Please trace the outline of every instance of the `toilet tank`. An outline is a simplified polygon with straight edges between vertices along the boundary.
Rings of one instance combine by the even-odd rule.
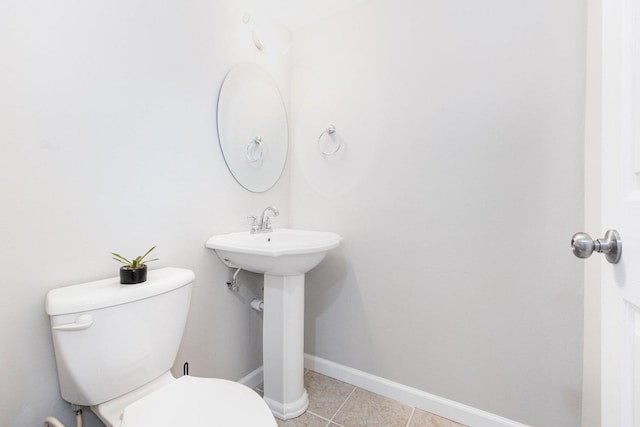
[[[149,271],[147,282],[133,285],[120,285],[118,277],[50,290],[46,298],[46,311],[50,318],[59,380],[62,397],[70,403],[88,406],[99,404],[129,392],[159,377],[173,366],[181,340],[189,309],[194,272],[179,268],[163,268]]]

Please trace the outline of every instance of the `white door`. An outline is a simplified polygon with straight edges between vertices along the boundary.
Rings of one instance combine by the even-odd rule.
[[[583,426],[622,427],[640,427],[640,13],[640,3],[636,0],[589,0],[589,7],[587,60],[586,193],[585,227],[595,228],[584,231],[602,237],[606,229],[618,229],[623,242],[622,257],[618,264],[610,264],[601,255],[587,261],[585,285],[585,387],[583,395]]]

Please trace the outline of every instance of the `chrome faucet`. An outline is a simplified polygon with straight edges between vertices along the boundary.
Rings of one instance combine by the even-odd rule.
[[[271,232],[272,230],[271,218],[270,213],[274,216],[278,216],[280,211],[275,207],[269,206],[264,209],[260,218],[258,218],[255,216],[249,216],[249,218],[253,220],[250,233],[252,234],[259,233],[264,233]]]

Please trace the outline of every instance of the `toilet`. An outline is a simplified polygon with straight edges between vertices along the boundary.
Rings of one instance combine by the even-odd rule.
[[[148,281],[134,285],[121,285],[118,277],[50,290],[46,298],[46,311],[50,318],[61,396],[72,404],[87,406],[109,427],[152,427],[199,426],[275,427],[276,422],[267,405],[253,390],[241,384],[221,379],[195,377],[186,375],[176,379],[171,373],[182,337],[189,309],[194,272],[181,268],[164,268],[148,271]]]

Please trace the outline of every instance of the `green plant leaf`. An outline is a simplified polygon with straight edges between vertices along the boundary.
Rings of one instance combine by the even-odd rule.
[[[138,257],[140,258],[139,260],[140,262],[155,249],[156,246],[155,245],[149,249],[142,257]]]
[[[128,259],[116,253],[112,252],[111,253],[113,256],[113,258],[120,262],[131,265],[130,264],[132,263]]]
[[[112,252],[110,253],[113,255],[113,259],[131,268],[138,268],[145,264],[143,261],[145,257],[151,253],[157,246],[153,246],[143,255],[130,260],[116,253]],[[160,259],[156,258],[145,262],[150,262]]]

